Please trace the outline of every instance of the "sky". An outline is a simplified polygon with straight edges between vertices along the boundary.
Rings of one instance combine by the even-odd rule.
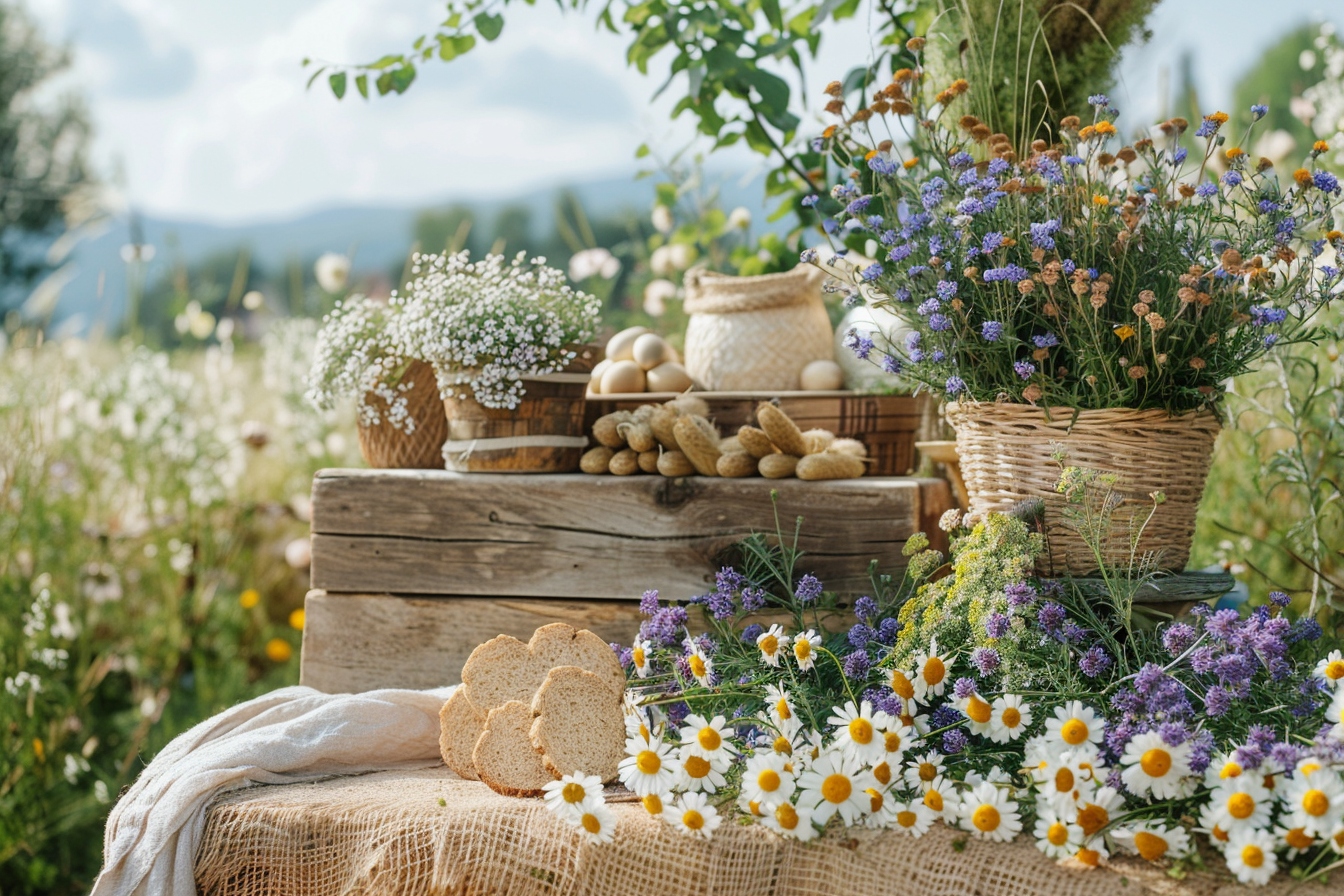
[[[633,152],[643,141],[674,151],[693,137],[691,120],[669,121],[671,98],[649,102],[667,63],[642,76],[624,65],[625,38],[594,30],[591,16],[559,13],[554,4],[511,5],[502,37],[449,64],[429,63],[406,95],[363,102],[353,92],[339,103],[321,83],[308,90],[300,60],[365,61],[404,47],[443,18],[443,3],[426,0],[23,0],[52,39],[69,42],[76,64],[61,86],[85,94],[96,126],[94,161],[113,189],[108,203],[161,217],[227,223],[286,217],[325,207],[357,205],[427,205],[451,199],[499,197],[637,170]],[[1330,16],[1344,25],[1344,4],[1330,0],[1162,0],[1150,21],[1154,40],[1125,54],[1115,101],[1137,120],[1158,115],[1163,72],[1170,81],[1182,52],[1195,49],[1196,81],[1207,105],[1225,105],[1233,83],[1267,43],[1304,21]],[[826,36],[820,57],[810,68],[814,90],[869,54],[863,17]],[[719,163],[747,174],[760,163],[742,150]]]

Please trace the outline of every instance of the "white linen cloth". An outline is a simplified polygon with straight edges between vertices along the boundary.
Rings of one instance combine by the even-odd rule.
[[[402,768],[422,768],[439,764],[439,711],[454,688],[421,691],[389,689],[355,694],[326,694],[304,686],[281,689],[234,707],[195,726],[172,741],[148,765],[110,813],[105,832],[104,865],[90,896],[196,896],[192,862],[204,831],[205,808],[220,793],[253,784],[297,783],[336,775]]]

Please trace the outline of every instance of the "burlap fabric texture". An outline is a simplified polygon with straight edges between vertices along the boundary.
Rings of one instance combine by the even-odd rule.
[[[194,871],[202,896],[355,896],[416,896],[438,894],[685,896],[896,896],[1250,896],[1222,869],[1175,880],[1138,859],[1122,859],[1109,869],[1082,872],[1059,867],[1037,851],[1025,836],[1010,844],[981,843],[940,824],[922,838],[857,829],[834,832],[808,845],[785,840],[758,826],[726,822],[709,842],[677,834],[633,803],[612,804],[618,819],[615,843],[593,846],[545,809],[541,800],[504,797],[475,782],[463,781],[444,768],[339,778],[315,784],[257,787],[223,796],[211,806]],[[1298,884],[1285,877],[1255,892],[1261,896],[1328,896],[1332,888]]]
[[[956,433],[958,459],[974,516],[1008,509],[1028,498],[1044,500],[1048,550],[1038,561],[1038,571],[1047,576],[1092,574],[1098,567],[1094,554],[1077,531],[1064,522],[1065,499],[1056,490],[1062,467],[1053,457],[1057,445],[1065,451],[1064,465],[1117,473],[1124,500],[1113,510],[1113,527],[1102,552],[1109,566],[1127,568],[1130,562],[1130,531],[1141,524],[1152,508],[1151,492],[1162,492],[1166,500],[1142,529],[1137,556],[1153,552],[1161,569],[1182,571],[1188,560],[1198,506],[1202,496],[1220,423],[1216,413],[1206,410],[1171,416],[1165,410],[1097,410],[1045,409],[1023,404],[959,402],[946,405],[945,414]]]
[[[358,436],[362,456],[372,468],[443,469],[442,447],[448,435],[448,426],[433,367],[424,361],[411,361],[401,381],[412,384],[405,394],[408,413],[415,423],[414,432],[408,433],[389,424],[387,405],[379,395],[370,392],[364,400],[379,411],[380,422],[373,426],[359,425]]]
[[[712,391],[759,391],[798,390],[803,367],[815,360],[833,360],[833,332],[821,295],[822,271],[809,265],[801,265],[788,272],[739,278],[694,268],[685,275],[685,310],[689,316],[685,339],[685,366],[692,379],[702,388]]]

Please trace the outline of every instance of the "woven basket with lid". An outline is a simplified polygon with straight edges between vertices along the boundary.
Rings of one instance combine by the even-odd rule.
[[[372,391],[365,396],[365,403],[379,410],[380,423],[372,426],[358,425],[358,440],[364,460],[373,468],[443,469],[442,447],[447,437],[447,422],[432,365],[418,361],[411,361],[400,381],[411,386],[404,393],[407,403],[407,412],[416,424],[410,433],[390,425],[387,403]]]
[[[806,264],[784,273],[739,277],[693,269],[685,275],[685,311],[690,315],[685,338],[685,367],[692,378],[701,388],[712,391],[798,390],[802,369],[813,360],[833,360],[833,333],[821,295],[822,271]]]
[[[1130,525],[1140,525],[1152,507],[1151,492],[1161,492],[1166,498],[1147,523],[1138,546],[1138,557],[1152,551],[1160,568],[1182,571],[1189,557],[1197,512],[1210,465],[1214,444],[1221,427],[1218,415],[1207,409],[1172,416],[1163,410],[1104,409],[1098,410],[1045,409],[1022,404],[960,402],[948,404],[944,413],[957,433],[957,450],[973,516],[1008,510],[1021,501],[1036,498],[1044,500],[1048,549],[1038,562],[1038,572],[1047,576],[1092,574],[1097,569],[1095,557],[1080,535],[1063,522],[1064,498],[1055,491],[1061,468],[1052,456],[1057,446],[1064,448],[1066,465],[1115,473],[1125,499],[1114,512],[1112,529],[1102,552],[1109,566],[1128,567],[1130,559]]]

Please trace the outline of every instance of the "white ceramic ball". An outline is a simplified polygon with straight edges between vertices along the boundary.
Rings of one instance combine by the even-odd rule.
[[[809,391],[837,390],[843,388],[845,376],[844,371],[837,362],[830,360],[816,360],[805,366],[800,375],[801,389]]]

